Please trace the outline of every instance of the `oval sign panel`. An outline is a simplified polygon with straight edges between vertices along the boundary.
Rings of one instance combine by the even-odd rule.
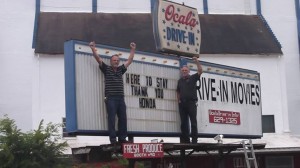
[[[190,56],[198,55],[200,52],[201,35],[200,24],[197,9],[180,4],[168,1],[158,0],[156,3],[153,13],[153,27],[157,50],[162,52],[179,55]]]

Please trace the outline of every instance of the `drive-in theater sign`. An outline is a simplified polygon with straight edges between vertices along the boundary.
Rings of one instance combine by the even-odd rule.
[[[261,123],[261,99],[260,80],[259,73],[254,71],[205,62],[201,62],[204,72],[199,81],[198,100],[198,130],[201,137],[210,137],[218,134],[222,134],[226,137],[251,137],[256,138],[262,136]],[[128,69],[124,76],[124,80],[125,98],[127,106],[128,128],[129,134],[136,136],[178,136],[180,132],[180,121],[176,97],[176,91],[177,81],[180,76],[180,65],[184,60],[191,69],[191,73],[196,73],[196,65],[189,60],[173,57],[141,52],[137,51],[133,62]],[[69,41],[65,43],[65,66],[66,100],[66,109],[67,131],[71,133],[91,135],[108,135],[107,130],[107,116],[104,101],[104,77],[92,55],[92,54],[87,42]],[[126,60],[129,54],[129,50],[109,46],[97,45],[98,52],[104,59],[105,62],[109,64],[110,55],[116,54],[120,54],[121,63]]]
[[[180,66],[187,64],[190,68],[192,73],[196,73],[196,64],[189,59],[184,59],[183,57],[171,56],[136,51],[133,62],[123,76],[129,135],[134,136],[164,136],[175,137],[180,135],[180,120],[176,95],[177,80],[180,76]],[[260,77],[258,72],[254,71],[205,62],[201,62],[204,72],[199,79],[197,119],[198,123],[198,132],[200,137],[212,137],[218,134],[222,134],[226,137],[237,137],[258,138],[262,136],[261,121],[261,96]],[[87,42],[69,41],[65,43],[65,67],[66,127],[68,132],[81,135],[98,135],[107,136],[107,115],[104,100],[104,76],[99,69],[98,64],[93,57]],[[200,23],[196,9],[167,1],[158,1],[153,14],[154,33],[158,51],[180,55],[191,56],[199,54],[200,44]],[[97,45],[97,51],[108,65],[111,55],[118,54],[122,63],[129,57],[129,50],[105,45]]]
[[[197,9],[189,7],[179,4],[167,1],[155,1],[157,2],[154,9],[153,16],[153,24],[154,34],[157,50],[164,52],[177,54],[182,54],[188,56],[198,55],[199,53],[201,38],[200,24]]]

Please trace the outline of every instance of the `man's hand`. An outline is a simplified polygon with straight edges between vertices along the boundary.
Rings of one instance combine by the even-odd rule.
[[[202,66],[201,66],[200,62],[197,57],[194,57],[192,58],[195,63],[196,63],[197,67],[198,74],[201,75],[203,72]],[[199,57],[200,59],[200,54]]]
[[[198,62],[198,58],[196,57],[192,57],[192,58],[194,62]]]
[[[133,42],[131,42],[130,45],[131,49],[136,49],[136,44]]]
[[[92,50],[96,50],[96,45],[94,41],[93,41],[89,43],[89,45]]]
[[[124,65],[126,68],[132,63],[135,52],[136,46],[137,45],[133,42],[131,42],[130,45],[131,51],[130,49],[130,54],[127,61],[124,63]]]
[[[102,65],[102,60],[99,56],[97,52],[96,45],[94,41],[93,41],[89,43],[89,45],[92,51],[94,57],[99,64],[101,67]]]

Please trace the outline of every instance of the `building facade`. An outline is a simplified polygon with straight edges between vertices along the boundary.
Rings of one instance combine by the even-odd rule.
[[[15,119],[18,126],[24,130],[36,129],[39,123],[43,118],[47,122],[61,123],[65,115],[65,91],[64,58],[63,53],[47,52],[37,52],[38,44],[51,51],[52,44],[42,44],[38,42],[39,36],[39,19],[42,13],[82,13],[87,14],[100,13],[109,14],[113,13],[150,14],[154,4],[154,0],[118,0],[114,1],[104,0],[93,0],[89,1],[81,0],[67,0],[63,1],[53,0],[37,0],[23,1],[19,0],[11,1],[5,0],[0,7],[1,38],[0,53],[0,115],[8,114],[9,117]],[[274,39],[280,43],[282,53],[227,53],[201,52],[201,60],[224,65],[254,70],[260,72],[261,83],[263,126],[265,125],[265,132],[261,140],[267,142],[267,148],[279,148],[300,147],[300,129],[298,120],[299,116],[300,102],[299,39],[299,0],[274,1],[260,0],[229,0],[225,2],[218,0],[191,0],[183,1],[174,1],[180,3],[197,8],[200,15],[252,15],[263,16],[267,26],[274,35]],[[100,137],[76,137],[69,141],[73,144],[89,144],[106,143],[108,139]],[[86,38],[87,42],[94,39]],[[50,29],[54,25],[48,25]]]

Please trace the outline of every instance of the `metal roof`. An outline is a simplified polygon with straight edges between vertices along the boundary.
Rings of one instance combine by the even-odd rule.
[[[129,48],[129,43],[133,41],[137,43],[137,50],[146,52],[157,53],[154,39],[151,14],[113,13],[64,13],[46,12],[39,15],[37,36],[35,52],[49,54],[63,54],[64,50],[64,42],[68,40],[93,41],[99,44],[108,45],[123,48]],[[199,15],[201,30],[201,44],[200,53],[205,54],[262,54],[266,55],[271,54],[282,54],[281,47],[271,31],[268,27],[263,19],[256,15]]]

